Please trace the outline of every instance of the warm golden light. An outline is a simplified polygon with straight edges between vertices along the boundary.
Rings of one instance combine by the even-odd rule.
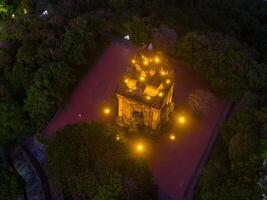
[[[162,76],[166,75],[166,73],[167,72],[163,71],[161,73]]]
[[[144,76],[140,76],[140,81],[145,81],[145,77]]]
[[[176,138],[177,137],[173,134],[170,134],[169,137],[170,140],[175,140]]]
[[[111,109],[107,107],[108,108],[104,108],[104,114],[109,115],[111,113]]]
[[[131,62],[134,64],[136,63],[136,60],[133,59]]]
[[[170,78],[169,80],[168,78],[166,81],[167,84],[170,84],[171,82]]]
[[[163,92],[159,92],[158,96],[159,95],[161,97],[163,97],[164,93],[163,95]]]
[[[136,148],[137,152],[142,153],[144,150],[144,145],[142,143],[138,143],[136,146]]]
[[[126,84],[128,81],[127,77],[124,81]]]
[[[155,62],[158,63],[160,62],[160,58],[159,57],[155,57]]]
[[[184,116],[180,116],[178,117],[178,121],[180,124],[184,124],[186,121],[185,117]]]
[[[120,140],[120,136],[118,134],[116,137],[117,142],[118,141]]]
[[[152,98],[150,96],[146,96],[146,99],[149,100]]]
[[[146,60],[144,60],[143,63],[144,65],[148,65],[148,61]]]

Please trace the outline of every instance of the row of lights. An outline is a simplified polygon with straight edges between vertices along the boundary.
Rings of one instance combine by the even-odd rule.
[[[139,78],[140,81],[143,82],[145,81],[145,77],[141,75]],[[171,82],[170,78],[169,80],[168,78],[165,82],[166,84],[170,84]],[[125,82],[127,81],[126,79]]]
[[[160,63],[160,61],[161,61],[159,57],[158,58],[157,56],[153,59],[155,63]],[[143,65],[148,65],[149,64],[149,60],[147,59],[143,59]],[[134,59],[133,58],[131,62],[134,64],[136,63],[136,60]]]
[[[145,147],[143,143],[142,142],[138,142],[135,146],[135,149],[137,153],[143,153],[145,151]],[[181,125],[184,125],[186,122],[186,118],[184,114],[179,115],[176,119],[176,122]],[[109,107],[105,107],[103,110],[103,111],[105,115],[109,115],[111,113],[111,109]],[[169,138],[171,141],[175,141],[176,139],[176,135],[172,133],[169,136]],[[122,140],[121,139],[119,135],[116,135],[116,140],[118,141]]]
[[[158,95],[159,97],[163,97],[164,95],[164,93],[163,92],[159,92]],[[145,81],[145,77],[144,76],[140,76],[140,81]],[[166,81],[167,84],[170,84],[171,82],[168,78]],[[123,81],[126,83],[128,83],[129,80],[127,78]],[[148,96],[145,98],[149,100],[152,98],[149,96]]]
[[[159,92],[158,95],[159,97],[163,97],[164,93],[163,92]],[[147,100],[151,100],[151,98],[148,94],[146,97]]]
[[[143,82],[145,81],[145,77],[141,75],[139,78],[140,81]],[[168,78],[165,82],[166,84],[170,84],[171,82],[170,78],[169,80]]]

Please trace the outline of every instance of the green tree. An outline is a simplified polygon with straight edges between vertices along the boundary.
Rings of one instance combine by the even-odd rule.
[[[28,125],[27,115],[23,112],[23,111],[21,107],[15,102],[9,99],[10,100],[1,100],[0,103],[0,143],[3,145],[7,145],[16,142],[21,139],[30,132],[30,128],[26,126]]]
[[[210,200],[219,199],[219,198],[221,194],[221,189],[226,180],[229,175],[230,171],[229,168],[229,164],[227,151],[225,151],[225,145],[221,139],[215,148],[214,154],[213,152],[212,157],[212,158],[208,163],[203,170],[203,173],[199,184],[200,190],[200,194],[199,194],[202,200]]]
[[[266,18],[267,2],[260,0],[227,0],[223,1],[213,0],[203,0],[198,2],[198,14],[199,16],[209,29],[217,31],[234,37],[243,42],[245,42],[256,49],[260,52],[260,57],[259,59],[266,62],[265,58],[267,46],[266,22]]]
[[[233,200],[237,199],[242,200],[260,199],[261,193],[260,188],[257,183],[259,179],[260,172],[263,159],[262,154],[262,144],[259,135],[264,129],[265,118],[266,114],[263,109],[259,110],[252,108],[246,108],[234,114],[229,120],[225,122],[220,131],[219,143],[216,148],[215,152],[208,163],[204,170],[203,175],[200,181],[200,195],[202,200],[210,200],[214,199],[223,200]]]
[[[15,199],[23,195],[23,186],[22,182],[18,177],[18,176],[11,172],[6,170],[1,164],[0,166],[0,200],[6,200]]]
[[[147,21],[149,19],[145,18],[142,18],[134,16],[132,20],[127,21],[123,24],[124,32],[123,34],[129,34],[133,41],[138,42],[136,43],[147,42],[150,40],[150,36],[149,33],[151,32],[149,24]]]
[[[252,156],[248,156],[246,160],[240,161],[236,161],[232,162],[231,169],[231,175],[227,177],[227,178],[221,189],[221,197],[218,199],[227,200],[233,200],[237,199],[244,200],[252,200],[250,199],[260,200],[261,198],[261,190],[258,184],[257,183],[259,180],[259,173],[261,168],[262,162],[262,158],[259,157],[261,156],[255,155],[250,155]]]
[[[65,192],[74,195],[82,194],[94,200],[111,199],[128,199],[129,197],[134,197],[138,199],[154,199],[155,191],[147,165],[143,161],[133,157],[126,146],[115,139],[117,132],[114,128],[100,123],[92,123],[88,124],[84,123],[83,124],[71,125],[66,126],[63,130],[58,132],[50,141],[47,148],[48,162],[47,168],[52,176],[55,187],[63,188]]]
[[[206,33],[202,32],[193,32],[186,35],[178,42],[177,47],[176,56],[197,72],[202,77],[207,81],[214,93],[221,97],[232,100],[239,100],[247,90],[253,90],[257,91],[262,90],[266,87],[266,69],[265,65],[258,64],[253,59],[249,50],[240,44],[237,40],[230,38],[218,33],[214,33],[210,32]]]
[[[45,127],[46,123],[50,120],[60,105],[64,102],[65,98],[71,90],[76,79],[75,78],[73,71],[66,63],[62,62],[52,63],[48,66],[40,68],[36,73],[33,83],[27,91],[27,97],[24,104],[24,109],[29,112],[31,118],[33,122],[37,125],[37,129],[40,130]]]
[[[90,49],[95,49],[96,45],[93,39],[94,34],[93,34],[89,28],[87,20],[81,17],[78,17],[71,20],[70,21],[70,29],[65,32],[62,44],[62,51],[65,58],[67,60],[74,65],[80,65],[85,64],[88,58],[87,52],[90,52]]]
[[[27,89],[32,83],[34,76],[34,74],[38,68],[38,66],[35,60],[36,60],[36,50],[34,46],[32,45],[23,45],[18,49],[16,57],[16,64],[15,64],[13,69],[14,75],[16,80],[19,80],[24,88]]]
[[[110,200],[114,200],[118,199],[118,196],[121,195],[122,191],[122,178],[120,174],[115,174],[109,178],[105,184],[106,185],[101,185],[98,189],[97,193],[93,198],[93,200],[105,200],[109,199]]]
[[[260,142],[258,136],[253,134],[247,133],[236,133],[231,139],[229,145],[229,156],[230,160],[234,161],[238,161],[246,159],[250,156],[252,155],[250,154],[258,153],[259,147]]]

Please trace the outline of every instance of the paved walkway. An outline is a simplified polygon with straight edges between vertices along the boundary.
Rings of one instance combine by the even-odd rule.
[[[176,141],[170,141],[167,135],[162,138],[160,142],[153,147],[152,153],[150,156],[150,162],[155,179],[155,181],[158,185],[160,189],[160,199],[165,200],[171,199],[172,200],[183,200],[186,196],[188,186],[189,187],[195,173],[198,169],[199,164],[208,147],[213,135],[216,132],[217,126],[221,119],[224,109],[224,103],[214,98],[212,103],[201,119],[201,120],[194,123],[194,125],[190,122],[183,127],[176,127],[173,132],[177,135]],[[206,90],[206,86],[197,78],[194,72],[176,64],[176,73],[174,97],[173,100],[177,106],[182,107],[186,104],[186,100],[189,94],[197,90]]]
[[[55,132],[55,131],[61,129],[67,124],[71,124],[83,121],[104,121],[113,119],[112,115],[108,118],[103,115],[102,109],[107,105],[114,105],[115,95],[115,91],[119,82],[121,75],[125,70],[126,66],[130,63],[129,62],[136,49],[127,47],[125,44],[114,42],[106,49],[102,56],[99,60],[89,71],[85,76],[76,90],[63,109],[57,112],[55,116],[44,132],[45,136],[51,137]]]
[[[224,108],[224,104],[215,98],[213,102],[202,119],[189,128],[180,129],[178,128],[173,131],[177,134],[177,141],[171,142],[166,135],[156,144],[151,146],[152,150],[148,158],[154,176],[155,182],[159,187],[161,200],[180,200],[184,198],[191,181],[194,175],[214,133],[217,125],[221,118]],[[47,137],[51,137],[56,131],[62,128],[67,124],[76,123],[82,121],[90,121],[94,120],[107,121],[112,120],[112,116],[108,119],[101,115],[101,109],[104,105],[109,104],[115,108],[115,97],[114,93],[121,76],[129,62],[130,58],[137,51],[131,47],[127,47],[118,43],[112,43],[105,51],[97,64],[92,67],[64,108],[57,113],[47,128],[44,133]],[[196,77],[192,71],[188,70],[183,67],[176,64],[176,79],[174,95],[174,101],[176,105],[180,106],[184,105],[189,94],[199,89],[206,89],[205,85]]]

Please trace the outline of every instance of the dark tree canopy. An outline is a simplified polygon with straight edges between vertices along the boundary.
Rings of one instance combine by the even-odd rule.
[[[233,200],[237,199],[241,200],[260,199],[261,195],[260,187],[258,185],[259,177],[263,159],[260,155],[266,150],[261,148],[260,135],[264,129],[266,121],[266,111],[264,110],[246,109],[234,114],[229,121],[225,122],[220,131],[220,141],[215,150],[210,160],[204,170],[200,183],[200,198],[203,200],[211,200],[215,199],[224,200]]]
[[[57,132],[54,138],[51,139],[47,148],[48,162],[48,169],[53,178],[55,186],[63,188],[65,192],[74,195],[82,194],[92,199],[130,199],[133,197],[137,199],[154,199],[155,195],[155,187],[152,182],[151,175],[145,162],[140,158],[134,158],[125,145],[115,139],[117,132],[114,128],[100,123],[85,124],[70,125],[66,126],[62,131]]]
[[[8,200],[15,199],[19,197],[23,194],[23,186],[22,182],[17,176],[17,175],[12,172],[9,171],[4,168],[0,162],[0,200]]]
[[[17,141],[19,141],[29,133],[30,133],[30,128],[26,127],[28,126],[28,121],[26,115],[19,105],[15,102],[11,100],[1,100],[0,103],[0,144],[5,145],[13,143]]]
[[[236,40],[218,33],[193,32],[186,35],[178,42],[177,47],[176,56],[192,68],[202,77],[207,81],[214,92],[221,97],[232,100],[237,100],[241,98],[247,90],[253,90],[257,91],[266,88],[266,77],[267,73],[265,65],[256,63],[253,59],[248,49],[242,45]]]

